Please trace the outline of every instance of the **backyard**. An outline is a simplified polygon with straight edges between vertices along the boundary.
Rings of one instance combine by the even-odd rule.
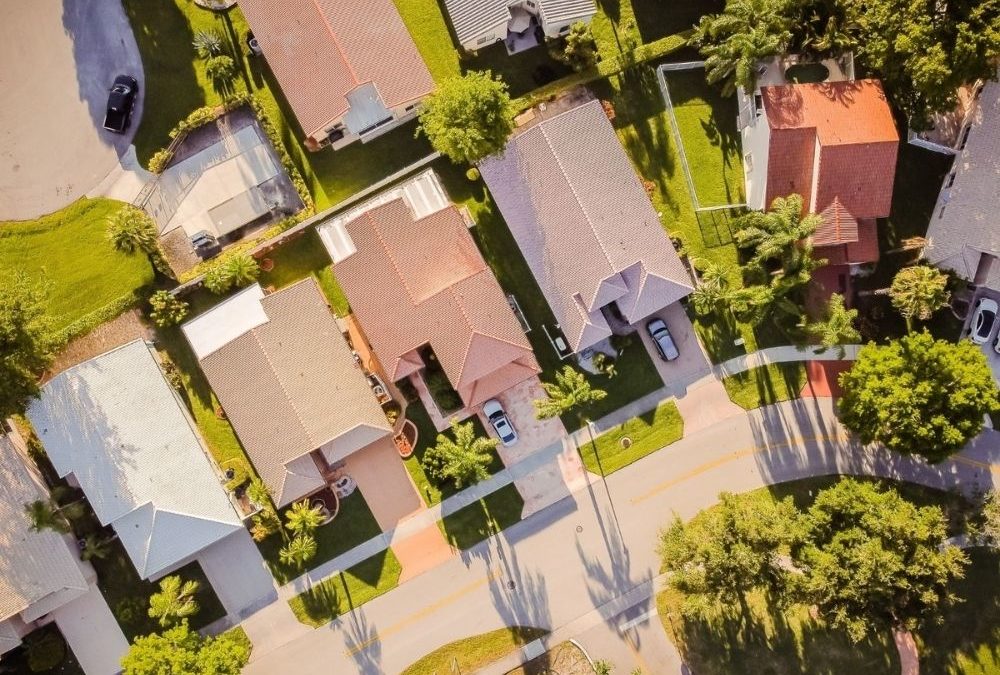
[[[284,584],[329,560],[380,534],[381,530],[359,489],[350,495],[340,500],[340,507],[335,518],[329,523],[318,528],[314,534],[317,545],[316,555],[302,568],[280,562],[279,552],[286,542],[280,533],[273,534],[257,545],[275,579],[280,584]],[[284,513],[291,505],[280,510],[279,514],[284,522]]]
[[[238,76],[232,87],[235,93],[249,91],[258,97],[309,187],[318,210],[323,210],[431,152],[427,140],[414,138],[415,123],[406,124],[367,144],[356,143],[340,151],[307,152],[302,145],[304,136],[263,57],[251,57],[244,48],[243,37],[250,30],[239,7],[218,12],[201,8],[188,0],[166,0],[154,3],[137,0],[125,0],[125,9],[133,28],[144,64],[146,101],[144,114],[134,141],[139,161],[144,165],[155,152],[169,143],[168,132],[195,108],[222,103],[222,96],[205,74],[205,60],[198,59],[192,44],[196,31],[215,30],[224,36],[228,51],[236,56]]]
[[[99,323],[112,318],[136,302],[136,293],[153,282],[153,272],[147,258],[142,255],[129,256],[115,251],[105,237],[107,219],[124,205],[115,200],[82,198],[63,209],[33,221],[16,221],[0,222],[0,269],[5,273],[22,273],[46,291],[45,308],[52,321],[54,330],[63,331],[90,314],[100,315]]]
[[[334,312],[338,316],[345,316],[351,311],[347,299],[333,275],[332,262],[315,228],[309,228],[300,236],[283,244],[266,256],[273,262],[273,270],[261,273],[258,280],[262,287],[272,286],[277,290],[310,276],[315,278]]]
[[[585,442],[579,448],[584,464],[588,471],[600,475],[608,475],[683,437],[683,420],[674,401],[668,401],[651,411],[635,417],[620,425],[602,433],[591,442]]]
[[[754,593],[748,598],[749,616],[741,616],[737,607],[712,606],[704,619],[684,618],[680,611],[683,595],[671,588],[658,595],[657,603],[663,626],[694,671],[707,675],[769,672],[778,675],[797,673],[899,673],[898,656],[889,634],[852,644],[844,632],[831,630],[821,619],[812,617],[807,607],[794,604],[785,609],[774,606],[762,593]],[[966,578],[955,584],[955,591],[967,601],[948,610],[943,624],[919,632],[924,672],[941,673],[993,673],[1000,662],[1000,631],[996,628],[1000,614],[1000,585],[996,573],[1000,555],[973,549]],[[920,505],[941,505],[955,533],[969,512],[969,504],[959,495],[910,484],[889,483],[908,499]],[[817,491],[829,486],[839,478],[830,476],[771,486],[751,493],[761,500],[779,500],[789,495],[801,509],[810,505]]]
[[[387,549],[362,562],[319,583],[288,601],[293,613],[300,622],[315,627],[319,627],[396,587],[402,570],[398,560],[391,550]]]

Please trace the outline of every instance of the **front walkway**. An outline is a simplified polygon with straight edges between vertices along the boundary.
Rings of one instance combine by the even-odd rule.
[[[53,611],[51,615],[84,672],[90,675],[109,675],[120,671],[120,660],[128,651],[129,645],[118,623],[97,586],[92,584],[88,592]]]

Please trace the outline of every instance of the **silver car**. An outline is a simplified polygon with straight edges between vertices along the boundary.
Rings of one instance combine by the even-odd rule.
[[[679,358],[679,352],[665,323],[662,319],[656,318],[647,323],[647,331],[654,342],[661,357],[666,361],[671,361]]]
[[[989,298],[983,298],[978,301],[973,319],[970,326],[971,336],[972,341],[978,344],[984,344],[988,341],[993,329],[996,319],[998,310],[998,306],[997,302]]]
[[[515,444],[518,440],[518,436],[506,413],[499,401],[495,399],[491,399],[484,404],[483,411],[485,415],[496,432],[504,446],[510,446]]]

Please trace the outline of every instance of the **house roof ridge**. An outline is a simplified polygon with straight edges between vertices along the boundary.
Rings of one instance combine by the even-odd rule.
[[[306,437],[313,441],[312,435],[306,426],[301,414],[297,408],[284,383],[280,377],[269,352],[259,337],[257,329],[255,328],[248,331],[257,344],[262,355],[267,362],[272,374],[289,406],[300,426],[304,432]]]
[[[368,223],[385,253],[387,258],[392,266],[394,271],[406,293],[411,304],[415,306],[420,303],[416,301],[414,293],[407,282],[406,278],[403,274],[392,250],[387,243],[382,233],[378,222],[371,215],[371,210],[367,210],[362,214]]]
[[[356,87],[361,84],[352,64],[345,53],[339,38],[330,23],[328,18],[323,10],[320,6],[317,0],[312,0],[312,3],[316,9],[318,14],[321,18],[323,24],[330,35],[334,45],[353,81]]]

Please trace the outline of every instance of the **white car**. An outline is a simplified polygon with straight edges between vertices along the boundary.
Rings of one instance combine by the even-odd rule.
[[[491,399],[484,404],[483,411],[485,415],[496,432],[504,446],[510,446],[515,444],[518,440],[518,436],[502,406],[499,401],[495,399]]]
[[[970,325],[971,339],[977,344],[985,344],[989,339],[996,321],[998,309],[997,302],[989,298],[983,298],[978,301],[972,321]]]

